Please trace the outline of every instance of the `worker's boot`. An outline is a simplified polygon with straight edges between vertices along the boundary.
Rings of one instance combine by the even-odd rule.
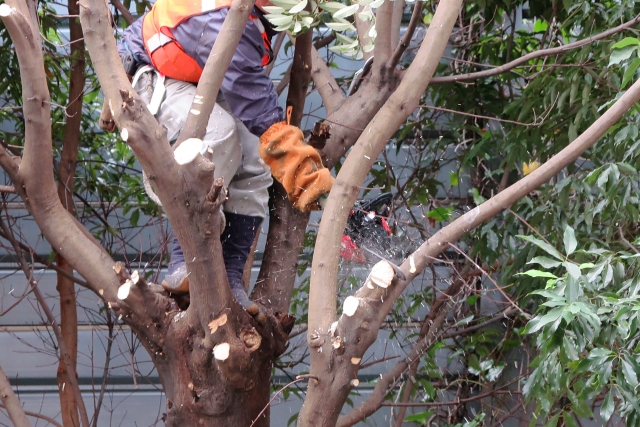
[[[263,218],[225,212],[226,223],[225,228],[221,236],[224,261],[231,290],[238,303],[250,314],[254,316],[258,315],[260,310],[258,305],[254,302],[250,300],[244,287],[243,280],[244,268],[260,225]]]
[[[189,279],[183,252],[176,236],[172,234],[173,245],[167,274],[161,284],[168,291],[172,293],[181,294],[189,292]]]

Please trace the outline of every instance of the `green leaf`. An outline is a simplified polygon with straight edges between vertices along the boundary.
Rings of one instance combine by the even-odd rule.
[[[551,273],[545,271],[535,270],[529,270],[527,271],[516,274],[519,275],[524,275],[532,277],[543,277],[557,279],[558,277]]]
[[[455,171],[450,171],[449,177],[450,181],[450,184],[452,187],[460,185],[459,184],[459,178],[458,173],[454,172]]]
[[[300,12],[305,9],[305,8],[307,5],[307,0],[302,0],[301,2],[290,9],[289,12],[291,14],[295,14]]]
[[[574,230],[571,226],[567,226],[564,231],[564,236],[563,238],[565,250],[567,256],[574,252],[577,246],[577,243]]]
[[[130,220],[131,224],[133,227],[137,227],[138,225],[139,220],[140,216],[140,210],[138,209],[136,209],[131,212]]]
[[[544,241],[531,236],[517,235],[517,237],[530,242],[534,244],[544,250],[548,254],[559,260],[564,261],[564,257],[552,246]]]
[[[636,38],[630,37],[626,37],[620,41],[616,43],[612,46],[612,49],[620,49],[625,48],[629,46],[640,46],[640,41]]]
[[[434,219],[439,222],[443,222],[448,220],[450,216],[450,213],[453,211],[454,207],[452,206],[450,207],[439,207],[431,210],[427,213],[427,217],[430,218]]]
[[[613,393],[613,389],[611,389],[605,396],[603,400],[602,405],[600,409],[600,415],[603,421],[602,425],[607,425],[607,424],[613,413],[615,409],[615,405]]]
[[[548,25],[546,21],[539,19],[535,21],[533,29],[534,33],[540,33],[544,32],[548,29]]]
[[[547,268],[553,268],[557,267],[563,263],[560,262],[547,257],[541,256],[537,256],[527,263],[528,264],[532,264],[536,263],[541,265],[542,267]]]
[[[332,15],[334,19],[346,18],[356,13],[360,7],[359,4],[354,4],[352,5],[344,8],[339,10],[339,11],[333,13]]]
[[[633,366],[626,360],[622,358],[622,372],[624,373],[624,377],[628,382],[634,390],[638,385],[638,378],[635,370]]]
[[[548,324],[554,322],[559,319],[562,315],[565,307],[560,307],[552,310],[548,313],[542,316],[536,316],[533,320],[529,321],[525,328],[525,334],[530,334],[535,332],[539,330]]]
[[[346,7],[344,4],[336,2],[328,2],[324,3],[318,3],[318,7],[330,13],[333,13]]]
[[[563,421],[566,427],[578,427],[577,423],[572,413],[570,412],[563,412],[562,417],[563,417]]]
[[[627,85],[633,78],[636,72],[640,66],[640,58],[635,58],[629,62],[628,66],[624,73],[623,78],[621,82],[620,89],[624,89]]]
[[[581,275],[581,271],[579,267],[575,264],[570,262],[564,262],[563,265],[569,274],[573,279],[577,280],[579,279]]]
[[[283,15],[265,15],[271,24],[275,25],[276,26],[281,26],[290,24],[293,20],[293,16]]]
[[[610,59],[608,66],[619,64],[624,61],[630,58],[631,56],[638,48],[637,46],[633,45],[634,46],[629,46],[619,49],[614,50],[611,54]]]
[[[458,326],[462,325],[467,324],[473,320],[475,316],[474,315],[470,315],[470,316],[464,318],[458,321],[454,324],[454,326]]]
[[[427,412],[423,412],[410,415],[405,417],[404,421],[411,422],[416,422],[422,424],[424,424],[434,412],[432,411],[425,411]]]

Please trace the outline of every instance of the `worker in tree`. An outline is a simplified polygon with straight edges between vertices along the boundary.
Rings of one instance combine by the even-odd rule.
[[[333,179],[315,150],[304,143],[302,131],[285,123],[272,81],[262,68],[274,59],[269,40],[274,34],[260,7],[269,4],[264,0],[258,0],[248,21],[224,78],[216,104],[207,126],[202,154],[215,163],[215,177],[223,177],[229,195],[223,206],[226,225],[221,237],[224,260],[232,293],[245,310],[254,315],[259,312],[258,306],[248,298],[243,285],[243,270],[258,229],[266,214],[269,187],[272,182],[271,174],[282,184],[294,206],[304,212],[320,208],[318,201],[330,191]],[[151,10],[128,28],[117,47],[134,87],[159,122],[167,128],[167,137],[172,143],[177,139],[190,111],[202,70],[229,10],[231,0],[197,0],[186,2],[178,0],[157,0]],[[172,292],[187,292],[189,282],[184,256],[175,236],[169,269],[163,285]],[[109,127],[107,122],[102,123],[103,127]]]

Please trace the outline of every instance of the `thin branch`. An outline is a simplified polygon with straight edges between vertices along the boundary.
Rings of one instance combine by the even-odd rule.
[[[290,382],[277,391],[273,396],[265,407],[261,411],[258,415],[253,421],[249,427],[253,427],[260,418],[264,412],[268,409],[272,402],[276,399],[279,394],[289,387],[299,382],[306,381],[309,379],[313,379],[317,381],[317,377],[310,375],[298,375],[296,379]]]
[[[431,407],[450,406],[454,406],[478,400],[495,395],[502,394],[517,395],[521,395],[523,392],[508,390],[492,390],[472,397],[459,399],[454,401],[440,402],[392,402],[386,401],[381,403],[381,406],[402,407]]]
[[[315,301],[309,308],[309,334],[317,334],[321,331],[328,331],[331,325],[336,319],[336,306],[334,300],[336,293],[338,263],[341,237],[346,225],[346,220],[358,194],[359,189],[375,160],[386,145],[388,140],[399,126],[416,108],[438,64],[446,45],[462,4],[462,0],[441,1],[431,25],[414,61],[397,89],[373,118],[352,149],[339,172],[325,207],[325,212],[331,212],[332,221],[321,221],[312,264],[312,272],[310,290],[310,300]],[[326,354],[332,354],[329,342]],[[312,360],[316,353],[312,351]]]
[[[270,77],[272,70],[275,65],[277,57],[286,36],[286,32],[280,32],[276,37],[275,41],[272,47],[273,55],[273,61],[265,67],[265,74]]]
[[[391,57],[388,64],[389,68],[394,68],[399,62],[403,54],[408,47],[418,24],[422,18],[423,1],[417,1],[414,6],[414,10],[406,31]],[[432,82],[438,78],[432,78],[431,81]]]
[[[527,320],[531,320],[531,315],[522,310],[511,298],[502,288],[495,280],[491,275],[490,275],[480,266],[463,251],[458,248],[455,244],[449,242],[449,246],[465,258],[470,262],[478,269],[482,271],[483,275],[489,279],[493,283],[495,287],[511,305],[515,309],[519,311]]]
[[[459,115],[488,120],[506,123],[529,127],[537,127],[542,125],[551,113],[559,96],[558,94],[554,101],[541,116],[535,118],[534,122],[527,123],[496,117],[487,116],[460,111],[446,108],[429,105],[421,105],[421,107],[433,110],[446,112]]]
[[[0,193],[16,194],[16,190],[14,186],[12,186],[0,185]]]
[[[313,45],[315,49],[319,50],[327,46],[333,42],[336,38],[336,33],[332,31],[327,35],[315,41]]]
[[[75,276],[60,268],[51,261],[33,252],[30,247],[25,244],[21,242],[17,242],[20,247],[24,252],[29,253],[32,261],[33,262],[43,265],[45,268],[53,270],[57,273],[62,275],[68,279],[84,287],[90,288],[89,283],[80,278]],[[8,241],[8,238],[0,229],[0,237],[5,237]]]
[[[184,126],[180,133],[178,140],[174,146],[174,150],[185,140],[191,138],[203,138],[206,132],[206,128],[217,99],[218,93],[227,70],[243,34],[239,29],[244,29],[255,2],[255,0],[233,0],[230,8],[212,48],[200,78],[194,99]]]
[[[452,243],[458,241],[462,236],[509,207],[514,203],[553,177],[561,170],[573,162],[586,150],[592,146],[631,108],[640,100],[640,80],[638,80],[601,116],[583,133],[566,147],[533,172],[490,199],[466,213],[442,229],[427,241],[400,266],[407,276],[407,281],[399,283],[389,291],[379,311],[381,322],[392,307],[393,303],[406,288],[409,282],[438,256],[445,249]],[[410,273],[409,269],[415,272]]]
[[[625,238],[624,233],[622,229],[623,228],[619,226],[618,229],[622,242],[630,249],[637,254],[640,254],[640,251],[630,242]]]
[[[119,11],[129,26],[135,22],[135,19],[128,9],[124,6],[120,0],[110,0],[112,5]]]
[[[534,59],[561,54],[566,52],[595,42],[624,31],[637,25],[640,21],[640,14],[637,17],[627,22],[598,34],[561,46],[553,48],[543,49],[533,52],[509,62],[501,66],[487,70],[477,72],[458,75],[445,76],[435,77],[431,80],[431,84],[439,84],[459,82],[466,82],[497,75],[507,72]]]
[[[55,317],[38,287],[37,281],[33,277],[32,273],[27,264],[25,257],[12,233],[0,217],[0,227],[9,240],[18,256],[20,266],[28,280],[39,305],[45,314],[50,325],[57,339],[60,357],[65,366],[67,372],[75,372],[71,356],[68,352],[63,336]],[[80,390],[76,375],[69,375],[68,381],[73,393],[80,417],[81,424],[85,427],[89,427],[90,425],[85,405]]]

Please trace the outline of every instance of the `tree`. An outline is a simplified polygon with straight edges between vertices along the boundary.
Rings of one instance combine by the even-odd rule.
[[[633,423],[639,411],[633,403],[634,382],[619,377],[640,373],[633,348],[636,331],[607,344],[613,348],[624,342],[629,352],[606,352],[598,341],[602,331],[588,335],[584,322],[597,311],[580,299],[593,300],[581,270],[590,268],[588,283],[608,282],[616,274],[618,298],[636,298],[626,294],[625,278],[634,272],[633,260],[612,240],[607,221],[593,227],[593,215],[624,209],[637,222],[637,201],[626,195],[622,206],[612,203],[622,190],[631,193],[638,170],[621,165],[615,149],[605,157],[613,164],[596,168],[586,181],[606,190],[604,206],[593,208],[592,186],[579,186],[582,171],[574,169],[575,160],[603,136],[624,145],[638,135],[631,116],[620,126],[618,122],[640,98],[640,82],[621,92],[634,77],[639,62],[631,57],[640,43],[632,39],[615,44],[609,68],[592,56],[593,43],[616,35],[636,24],[635,3],[555,5],[542,2],[531,11],[545,25],[526,34],[518,34],[514,17],[520,2],[489,2],[464,6],[460,0],[443,0],[423,12],[423,3],[415,4],[406,34],[398,36],[403,3],[382,2],[375,11],[376,42],[370,50],[371,19],[365,3],[356,8],[325,6],[333,22],[350,29],[346,14],[353,13],[363,57],[374,57],[371,69],[358,90],[346,98],[314,46],[310,30],[296,38],[288,99],[295,112],[292,122],[299,124],[310,77],[324,100],[330,132],[321,150],[327,166],[341,165],[316,236],[309,291],[308,340],[311,361],[306,398],[298,419],[298,425],[352,425],[381,408],[390,394],[398,394],[405,408],[418,388],[429,388],[415,380],[418,370],[433,368],[433,351],[448,338],[484,338],[473,333],[506,317],[513,322],[503,337],[511,340],[541,302],[541,315],[532,319],[524,331],[540,335],[531,345],[542,355],[524,390],[541,402],[535,414],[570,425],[577,416],[590,416],[587,403],[604,392],[602,418],[617,408]],[[108,11],[104,2],[80,1],[80,19],[88,52],[122,140],[130,146],[152,183],[184,250],[191,275],[191,304],[185,311],[146,280],[145,276],[117,262],[60,203],[54,178],[49,89],[33,5],[11,0],[0,6],[0,15],[14,42],[22,80],[24,147],[19,165],[4,147],[0,152],[0,163],[47,240],[138,337],[155,364],[167,397],[166,425],[267,425],[271,366],[284,351],[293,320],[288,313],[308,217],[293,210],[278,185],[273,188],[271,222],[259,282],[251,296],[264,303],[268,319],[262,325],[243,312],[230,295],[219,248],[221,183],[212,181],[213,164],[195,154],[178,164],[164,134],[131,87],[119,64]],[[451,133],[469,146],[460,160],[472,172],[475,206],[455,219],[449,207],[431,209],[433,222],[446,223],[405,259],[397,276],[369,277],[345,302],[341,316],[336,305],[340,240],[350,211],[370,170],[395,133],[399,144],[437,119],[424,112],[438,108],[448,113],[463,112],[465,120],[451,119]],[[409,353],[376,383],[372,396],[342,418],[340,412],[354,387],[364,354],[410,283],[446,250],[464,259],[459,276],[439,295],[434,288],[429,312]],[[239,35],[231,29],[244,26],[253,2],[236,0],[197,87],[208,103],[195,106],[202,114],[191,116],[177,143],[200,135]],[[465,394],[454,406],[464,413],[464,402],[496,396],[502,390],[496,383],[503,361],[464,341],[466,372],[453,380]],[[467,292],[468,280],[498,271],[519,286],[509,293],[496,284],[509,306],[479,318],[478,297],[457,301]],[[421,190],[427,179],[419,168],[403,190],[404,202],[437,202]],[[514,275],[529,260],[555,272],[528,269],[523,277],[548,277],[555,281],[536,299],[528,295],[539,287]],[[430,22],[425,36],[406,70],[397,67],[421,18]],[[293,32],[300,32],[310,16],[297,4],[279,6]],[[512,166],[524,156],[530,170],[535,156],[548,161],[510,186]],[[635,305],[617,306],[596,316],[601,324],[631,315]],[[72,354],[51,316],[65,370],[74,373]],[[90,425],[74,375],[67,376],[82,425]],[[447,65],[439,63],[456,25],[454,61]],[[548,239],[511,239],[529,225]],[[448,406],[432,391],[427,402],[412,402],[427,407]],[[481,225],[471,239],[468,254],[454,244]],[[608,365],[608,373],[589,381],[589,368]],[[355,44],[339,32],[337,49],[352,50]],[[511,124],[497,146],[496,122]],[[564,382],[549,388],[541,378],[554,374]],[[3,234],[20,254],[23,250],[5,226]],[[590,233],[597,233],[600,248],[587,247]],[[556,259],[532,258],[537,247]],[[439,414],[426,412],[414,419],[422,423]],[[568,177],[556,185],[547,183],[563,171]],[[563,249],[551,236],[561,226]],[[579,258],[569,259],[579,243],[585,247]],[[605,44],[594,51],[606,58],[610,47]],[[465,413],[448,417],[446,424],[460,422]],[[520,199],[511,216],[500,214]],[[568,212],[577,206],[583,217],[570,217]],[[396,426],[406,418],[404,410],[397,411]],[[501,66],[473,72],[487,62]],[[619,240],[629,243],[619,221]],[[604,112],[593,107],[614,100]],[[630,157],[632,149],[623,145],[618,150]],[[389,174],[373,174],[374,179],[390,180]],[[374,268],[390,271],[384,260]],[[560,54],[580,48],[566,60]],[[447,321],[452,315],[456,320],[453,332]],[[582,202],[568,201],[567,190]],[[478,393],[474,381],[488,389]],[[601,152],[587,154],[595,162]],[[564,341],[559,333],[575,334]],[[543,208],[554,212],[546,220]],[[497,41],[507,33],[508,44]],[[546,183],[537,196],[530,193]],[[445,380],[437,389],[449,390]],[[567,227],[568,217],[578,231]],[[620,179],[621,169],[630,179]],[[613,28],[611,22],[627,21]]]

